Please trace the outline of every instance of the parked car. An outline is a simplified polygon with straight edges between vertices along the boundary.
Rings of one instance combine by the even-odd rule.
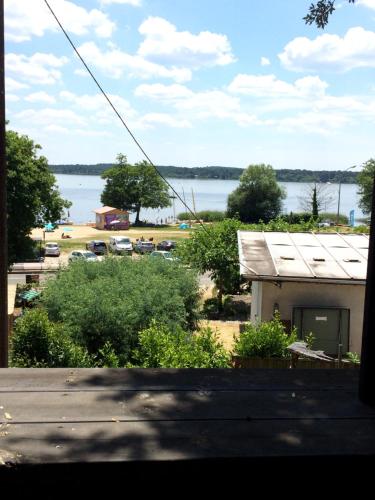
[[[176,242],[171,240],[163,240],[157,244],[157,250],[165,251],[169,251],[176,248]]]
[[[44,253],[45,256],[60,256],[60,249],[59,245],[55,242],[49,242],[45,244]]]
[[[139,240],[134,247],[134,251],[141,254],[150,253],[154,251],[155,247],[155,245],[150,241],[145,241]]]
[[[151,252],[150,257],[162,259],[170,261],[175,261],[179,260],[178,258],[173,256],[171,252],[165,251],[160,251],[156,250],[156,251]]]
[[[115,254],[126,254],[131,255],[133,251],[133,245],[129,237],[121,236],[111,236],[109,242],[109,250]]]
[[[92,252],[97,255],[103,255],[107,254],[108,251],[107,246],[105,242],[101,240],[90,240],[86,245],[86,249],[91,251]]]
[[[99,260],[98,256],[93,253],[93,252],[85,250],[73,250],[69,255],[68,260],[71,262],[79,259],[83,259],[89,261],[95,261]]]

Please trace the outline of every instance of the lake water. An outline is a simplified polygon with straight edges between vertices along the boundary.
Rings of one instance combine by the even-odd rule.
[[[69,211],[70,219],[77,224],[89,222],[95,220],[94,210],[102,206],[100,197],[104,187],[105,181],[98,176],[71,175],[55,174],[62,197],[70,200],[73,204]],[[187,205],[194,209],[194,201],[196,211],[207,210],[218,210],[223,212],[226,208],[228,195],[238,186],[239,181],[225,180],[177,179],[168,179],[168,181],[182,198],[186,200]],[[285,213],[302,211],[300,198],[306,196],[312,184],[285,182],[279,182],[285,189],[287,194],[283,209]],[[354,184],[341,184],[340,213],[349,216],[349,212],[354,209],[356,218],[364,217],[358,206],[359,198],[357,194],[358,186]],[[174,206],[164,209],[157,210],[141,209],[140,219],[158,223],[187,210],[178,199],[174,199]],[[337,212],[339,184],[335,184],[325,185],[326,194],[332,201],[326,205],[324,211]],[[134,214],[129,218],[134,221]]]

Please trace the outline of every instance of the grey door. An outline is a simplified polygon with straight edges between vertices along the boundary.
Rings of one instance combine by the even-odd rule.
[[[296,307],[293,311],[293,323],[297,329],[299,338],[303,340],[311,331],[316,339],[313,346],[313,350],[321,350],[330,355],[337,356],[339,351],[339,344],[342,344],[342,355],[349,351],[349,310],[340,308],[322,308]]]

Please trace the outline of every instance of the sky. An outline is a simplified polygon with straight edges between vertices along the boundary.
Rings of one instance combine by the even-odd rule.
[[[141,145],[155,164],[194,167],[215,165],[244,168],[251,164],[268,163],[276,169],[344,170],[354,165],[359,166],[375,155],[375,0],[357,0],[354,5],[345,0],[336,0],[336,10],[324,30],[304,24],[303,19],[312,0],[49,0],[50,5],[86,62]],[[28,136],[43,147],[41,152],[51,164],[114,163],[118,154],[125,154],[131,163],[144,160],[143,156],[100,92],[69,44],[43,0],[5,0],[5,33],[6,115],[10,128]]]

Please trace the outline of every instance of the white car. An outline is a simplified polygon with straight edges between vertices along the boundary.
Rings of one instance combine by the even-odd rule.
[[[73,250],[69,255],[68,260],[71,262],[79,259],[83,259],[87,261],[97,261],[102,259],[97,256],[93,252],[85,250]]]
[[[178,258],[173,256],[171,252],[167,251],[153,251],[152,253],[151,251],[150,257],[154,258],[158,258],[170,261],[176,261],[180,260]]]
[[[44,255],[47,256],[60,256],[60,250],[59,245],[55,242],[49,242],[45,244]]]
[[[126,254],[131,255],[133,251],[133,245],[129,237],[121,236],[111,236],[109,242],[109,250],[115,254]]]

